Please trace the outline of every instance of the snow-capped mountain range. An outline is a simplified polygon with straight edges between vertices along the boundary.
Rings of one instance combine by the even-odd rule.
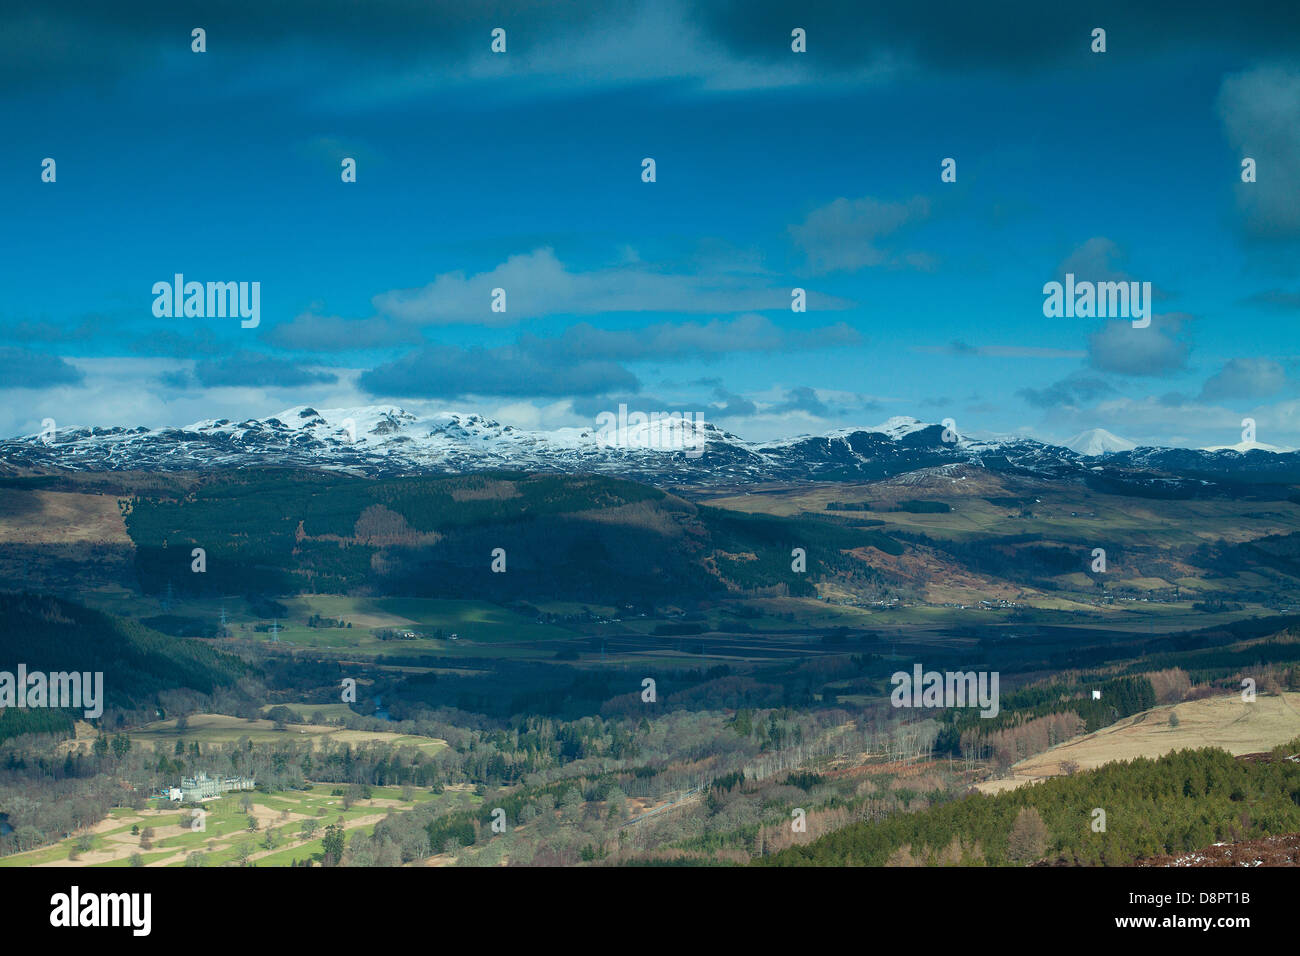
[[[598,427],[529,431],[473,414],[450,412],[421,417],[393,405],[327,409],[298,406],[266,418],[241,421],[203,420],[183,428],[76,427],[0,441],[0,472],[14,474],[36,469],[59,468],[80,471],[184,471],[228,467],[291,466],[329,469],[370,476],[458,473],[496,469],[617,475],[658,484],[726,484],[741,481],[872,480],[922,469],[960,464],[1051,478],[1115,472],[1162,482],[1181,475],[1199,482],[1249,473],[1272,480],[1300,480],[1273,475],[1300,471],[1300,453],[1248,449],[1202,450],[1141,447],[1101,429],[1084,432],[1061,447],[1025,438],[972,438],[914,418],[896,417],[873,427],[841,429],[822,436],[807,435],[769,442],[750,442],[691,416],[644,421],[630,415]]]

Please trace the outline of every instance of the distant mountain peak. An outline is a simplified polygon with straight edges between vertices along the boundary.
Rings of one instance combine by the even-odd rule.
[[[1085,457],[1094,457],[1120,451],[1130,451],[1139,447],[1136,443],[1118,436],[1103,428],[1093,428],[1080,433],[1067,441],[1063,446]]]
[[[932,427],[932,423],[927,423],[909,416],[894,416],[879,424],[870,428],[857,430],[885,434],[892,438],[897,439],[916,432]]]

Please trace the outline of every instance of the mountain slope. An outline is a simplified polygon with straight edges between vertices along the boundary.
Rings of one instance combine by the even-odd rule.
[[[96,611],[50,596],[0,593],[0,670],[14,673],[20,663],[30,672],[102,672],[104,705],[126,708],[150,705],[158,691],[188,688],[204,693],[232,683],[249,670],[242,661],[199,642],[167,637],[136,622]],[[18,733],[70,728],[70,713],[53,709],[30,710],[5,707],[0,710],[0,740]]]
[[[500,472],[468,476],[368,480],[354,477],[279,469],[230,472],[211,477],[190,493],[172,498],[133,498],[125,517],[141,587],[152,594],[171,589],[180,594],[367,593],[488,599],[501,602],[558,599],[623,605],[633,601],[687,600],[730,591],[776,589],[784,593],[815,594],[814,582],[833,574],[871,578],[874,569],[848,552],[869,548],[897,555],[903,548],[878,530],[824,517],[788,518],[743,514],[694,504],[644,485],[618,479]],[[807,550],[807,574],[791,573],[791,551],[797,546]],[[191,551],[205,548],[206,572],[191,574]]]

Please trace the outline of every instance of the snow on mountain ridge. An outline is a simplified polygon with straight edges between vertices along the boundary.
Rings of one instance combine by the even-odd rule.
[[[1269,463],[1260,456],[1182,449],[1137,448],[1100,428],[1075,437],[1066,447],[1015,435],[960,434],[945,442],[943,426],[900,415],[868,428],[844,428],[822,435],[803,435],[775,441],[746,441],[696,417],[601,416],[593,425],[534,430],[504,424],[487,417],[450,410],[418,415],[392,404],[320,409],[301,404],[262,419],[207,419],[184,428],[64,427],[52,435],[0,440],[0,473],[21,473],[26,469],[169,471],[268,466],[326,469],[376,477],[415,474],[451,474],[504,468],[531,472],[598,473],[669,485],[814,480],[873,480],[964,465],[1052,478],[1079,478],[1105,464],[1120,473],[1139,472],[1133,480],[1182,480],[1142,478],[1140,472],[1178,473],[1188,468],[1259,473],[1278,468],[1300,468],[1300,461]]]
[[[66,426],[58,430],[54,443],[66,441],[65,436],[137,438],[178,433],[248,435],[257,429],[309,434],[312,438],[327,442],[346,441],[350,424],[355,433],[353,441],[370,443],[398,436],[409,439],[442,436],[453,439],[502,440],[507,444],[551,444],[563,448],[596,447],[658,449],[684,439],[699,438],[769,451],[813,440],[844,440],[860,433],[882,435],[894,441],[939,425],[908,416],[894,416],[873,426],[847,426],[821,434],[803,434],[764,441],[746,441],[706,421],[683,417],[628,424],[622,433],[595,425],[565,426],[549,430],[533,430],[504,424],[478,414],[446,409],[421,417],[394,404],[321,408],[300,404],[263,418],[235,421],[228,419],[204,419],[183,427],[146,428]],[[1082,432],[1057,446],[1088,457],[1145,447],[1099,427]],[[1015,435],[969,435],[958,431],[958,440],[951,445],[969,450],[990,449],[1029,440]],[[1285,454],[1293,449],[1257,442],[1201,448],[1204,452],[1261,450]],[[19,436],[9,441],[42,441],[39,434]]]
[[[210,433],[216,431],[244,434],[252,427],[274,428],[278,425],[291,431],[308,432],[317,438],[338,440],[352,425],[357,443],[382,434],[423,432],[422,437],[455,433],[459,437],[483,440],[487,435],[546,442],[573,448],[595,444],[604,446],[672,450],[674,443],[719,439],[746,446],[772,448],[817,438],[845,438],[857,433],[882,434],[893,440],[936,426],[909,416],[895,416],[878,425],[845,427],[820,435],[805,434],[764,442],[747,442],[709,422],[688,417],[665,417],[653,421],[629,423],[621,433],[617,425],[603,429],[598,426],[565,426],[549,430],[522,429],[477,414],[445,410],[421,417],[395,405],[381,405],[318,409],[309,405],[297,405],[268,417],[237,422],[226,419],[203,419],[179,430],[187,432]]]
[[[894,416],[884,422],[872,427],[863,429],[854,429],[854,431],[865,431],[869,433],[879,433],[888,435],[892,439],[896,440],[910,434],[932,427],[930,424],[909,416]]]
[[[1291,453],[1296,449],[1254,441],[1243,441],[1232,445],[1209,446],[1199,450],[1210,452],[1231,451],[1243,453],[1256,450],[1280,454]]]
[[[1102,428],[1094,428],[1080,433],[1065,442],[1064,446],[1081,455],[1088,457],[1094,457],[1113,452],[1134,450],[1138,447],[1137,443],[1120,437]]]

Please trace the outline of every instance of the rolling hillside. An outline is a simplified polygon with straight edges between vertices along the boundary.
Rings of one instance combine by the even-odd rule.
[[[700,506],[658,490],[619,479],[497,473],[460,477],[371,480],[313,472],[268,471],[224,473],[183,496],[130,498],[125,513],[141,587],[149,593],[224,594],[313,592],[391,594],[516,601],[534,599],[636,603],[767,588],[811,595],[814,581],[832,574],[873,575],[870,565],[847,553],[859,548],[899,554],[903,548],[884,534],[849,521],[819,517],[785,519]],[[800,546],[807,554],[807,572],[791,571],[791,551]],[[194,548],[205,549],[206,571],[192,572]]]
[[[52,597],[0,593],[0,669],[13,673],[20,662],[31,672],[103,672],[104,705],[122,708],[140,707],[151,702],[160,691],[186,688],[205,693],[231,683],[248,670],[242,661],[197,642],[164,636],[132,620],[119,618]],[[0,740],[27,731],[71,731],[74,711],[6,708],[0,711]]]

